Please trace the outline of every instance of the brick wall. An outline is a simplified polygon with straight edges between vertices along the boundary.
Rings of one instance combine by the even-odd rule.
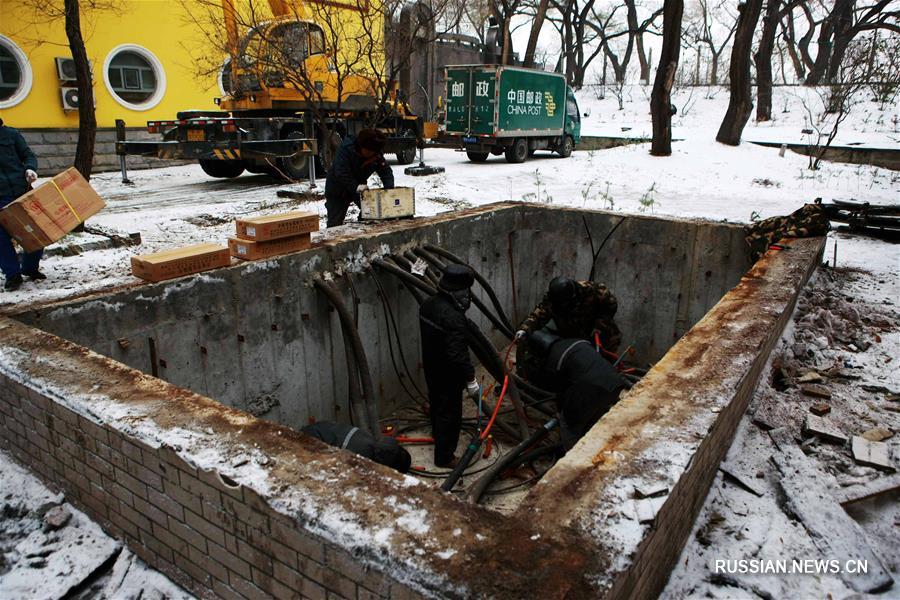
[[[52,176],[73,165],[79,131],[66,129],[20,129],[29,146],[38,158],[38,173],[42,176]],[[96,172],[119,170],[120,166],[119,159],[115,152],[116,133],[114,128],[98,128],[95,146],[94,168]],[[186,164],[191,161],[162,160],[138,156],[127,156],[127,169],[143,169]],[[150,134],[143,128],[127,128],[126,137],[131,140],[147,140],[158,141],[161,137],[157,134]]]
[[[6,376],[0,376],[0,442],[9,453],[66,494],[67,500],[96,520],[107,532],[125,542],[142,559],[197,596],[227,598],[376,598],[411,598],[420,596],[388,577],[360,565],[348,552],[308,533],[293,520],[273,510],[265,500],[245,486],[228,484],[217,472],[199,470],[189,465],[167,446],[153,448],[110,427],[100,425]]]

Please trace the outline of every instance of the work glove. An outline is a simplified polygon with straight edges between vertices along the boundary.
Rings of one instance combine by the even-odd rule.
[[[27,169],[25,172],[25,177],[26,181],[30,184],[37,180],[38,176],[36,172],[35,171],[31,169]]]
[[[476,380],[474,380],[467,383],[465,391],[467,396],[471,399],[476,400],[480,397],[481,391],[481,387]]]
[[[524,330],[518,330],[515,334],[514,341],[518,343],[525,339],[528,333]]]
[[[356,192],[361,194],[363,192],[369,189],[367,185],[365,184],[357,185]]]

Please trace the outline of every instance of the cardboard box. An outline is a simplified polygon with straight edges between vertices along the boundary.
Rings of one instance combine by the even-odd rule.
[[[231,259],[228,248],[214,244],[198,244],[185,247],[168,250],[152,254],[131,257],[132,272],[135,276],[152,282],[156,282],[227,266],[231,265]]]
[[[236,219],[236,236],[244,240],[263,241],[295,236],[319,230],[319,218],[316,213],[297,211],[279,214],[241,219]]]
[[[39,250],[59,240],[85,220],[105,207],[105,202],[75,168],[69,168],[38,187],[28,192],[0,211],[0,225],[28,252]]]
[[[257,260],[299,251],[307,249],[311,247],[310,233],[296,236],[265,241],[257,241],[234,238],[229,238],[228,242],[231,256],[245,260]]]
[[[389,219],[409,217],[413,217],[415,213],[415,203],[414,188],[399,187],[391,189],[375,189],[365,190],[362,194],[360,219]]]

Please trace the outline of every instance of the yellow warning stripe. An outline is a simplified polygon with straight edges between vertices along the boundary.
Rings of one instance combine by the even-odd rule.
[[[221,160],[236,160],[241,158],[240,150],[220,149],[213,149],[213,153],[215,157]]]
[[[66,196],[57,184],[55,180],[50,179],[50,183],[54,186],[59,193],[65,203],[76,218],[80,224],[83,220],[68,200]]]

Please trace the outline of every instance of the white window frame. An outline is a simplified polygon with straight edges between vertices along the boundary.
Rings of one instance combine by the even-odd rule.
[[[109,93],[116,102],[126,108],[136,111],[145,111],[153,108],[159,104],[166,92],[166,75],[162,64],[152,52],[141,46],[134,44],[122,44],[112,49],[107,55],[102,70],[104,83]],[[120,97],[114,90],[109,78],[108,71],[112,62],[119,53],[128,51],[135,53],[147,60],[154,72],[157,85],[155,92],[144,102],[136,103],[129,102]]]
[[[13,95],[5,100],[0,101],[0,109],[7,109],[17,105],[23,101],[29,94],[31,90],[33,82],[33,74],[30,62],[25,54],[14,41],[0,33],[0,45],[10,52],[19,65],[21,78],[19,87]]]

